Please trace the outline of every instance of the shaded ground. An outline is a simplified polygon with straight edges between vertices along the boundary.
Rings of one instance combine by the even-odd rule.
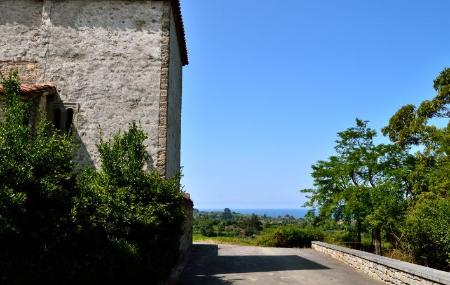
[[[279,284],[288,285],[294,284],[317,285],[321,284],[325,285],[334,284],[342,285],[383,284],[337,261],[311,249],[296,249],[274,248],[252,247],[232,245],[198,244],[193,245],[192,257],[181,277],[178,285],[224,285],[228,284],[245,285],[251,284],[266,285],[275,285]]]

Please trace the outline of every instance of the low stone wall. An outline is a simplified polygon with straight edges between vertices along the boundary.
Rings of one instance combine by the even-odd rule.
[[[190,255],[192,247],[193,239],[193,234],[192,230],[193,224],[193,203],[190,198],[189,194],[185,193],[184,200],[184,210],[186,218],[183,228],[183,234],[180,240],[180,257],[178,265],[173,269],[170,277],[167,281],[160,284],[161,285],[165,285],[169,284],[171,285],[176,283],[185,266],[189,260]]]
[[[450,273],[397,260],[365,252],[320,242],[312,242],[312,248],[318,251],[328,255],[345,263],[356,269],[364,272],[373,278],[380,280],[388,284],[403,285],[430,285],[441,284],[450,285]]]
[[[184,201],[184,209],[186,218],[183,229],[183,234],[180,241],[181,260],[184,261],[188,259],[190,254],[191,249],[193,240],[192,241],[193,235],[192,236],[193,216],[193,203],[188,194],[185,194]]]

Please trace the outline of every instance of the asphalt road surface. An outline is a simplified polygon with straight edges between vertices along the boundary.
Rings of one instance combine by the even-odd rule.
[[[196,243],[193,247],[191,259],[181,276],[178,285],[247,285],[251,284],[258,285],[327,285],[336,284],[341,285],[384,284],[332,258],[311,249],[294,249],[253,247],[230,245],[202,244]]]

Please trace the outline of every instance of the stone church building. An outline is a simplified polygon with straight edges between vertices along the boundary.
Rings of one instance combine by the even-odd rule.
[[[99,157],[96,148],[101,136],[107,139],[120,130],[126,130],[130,122],[136,121],[148,136],[146,143],[151,159],[150,165],[169,178],[180,170],[181,102],[182,92],[182,67],[189,64],[179,0],[0,0],[0,71],[4,74],[13,69],[18,69],[22,84],[22,92],[31,95],[40,107],[45,109],[50,120],[61,130],[71,130],[80,142],[77,160],[85,164],[98,165]]]

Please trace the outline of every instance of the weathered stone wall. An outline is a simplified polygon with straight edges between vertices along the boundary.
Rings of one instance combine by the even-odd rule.
[[[166,167],[166,175],[170,177],[178,173],[180,169],[180,153],[181,131],[181,115],[182,93],[182,64],[177,32],[172,12],[171,15],[170,28],[169,73],[168,107],[167,138],[167,156]]]
[[[404,262],[381,256],[376,255],[369,253],[320,242],[312,242],[312,248],[318,251],[326,254],[347,264],[356,269],[364,272],[373,278],[380,280],[388,284],[403,285],[432,285],[443,284],[450,285],[450,273],[426,267]]]
[[[14,70],[17,71],[20,75],[21,83],[25,83],[30,84],[36,83],[37,75],[37,69],[38,71],[37,63],[33,62],[11,61],[0,61],[0,72],[3,76],[7,76],[10,72]]]
[[[147,134],[146,146],[151,158],[149,165],[169,177],[178,173],[180,164],[181,103],[182,81],[182,65],[187,62],[186,54],[182,60],[178,36],[181,29],[175,25],[171,3],[176,1],[124,0],[0,0],[0,71],[7,72],[13,68],[18,69],[23,83],[52,83],[57,87],[58,97],[51,99],[52,104],[68,106],[77,112],[74,119],[76,134],[81,143],[77,158],[80,163],[99,165],[99,157],[96,146],[102,135],[106,140],[118,131],[127,129],[129,123],[136,120]],[[187,258],[192,242],[192,201],[186,197],[185,210],[187,218],[180,246],[183,261]]]
[[[97,1],[81,0],[58,1],[54,0],[39,1],[31,0],[1,0],[0,5],[0,62],[6,62],[10,65],[23,62],[36,64],[34,71],[37,82],[52,82],[57,86],[60,101],[79,105],[76,129],[82,144],[79,155],[79,160],[86,163],[98,164],[98,155],[95,144],[99,142],[101,132],[106,139],[118,131],[126,129],[130,121],[138,121],[148,136],[147,149],[152,159],[150,165],[154,167],[159,145],[158,137],[161,70],[162,10],[169,2],[155,1],[100,0]]]

